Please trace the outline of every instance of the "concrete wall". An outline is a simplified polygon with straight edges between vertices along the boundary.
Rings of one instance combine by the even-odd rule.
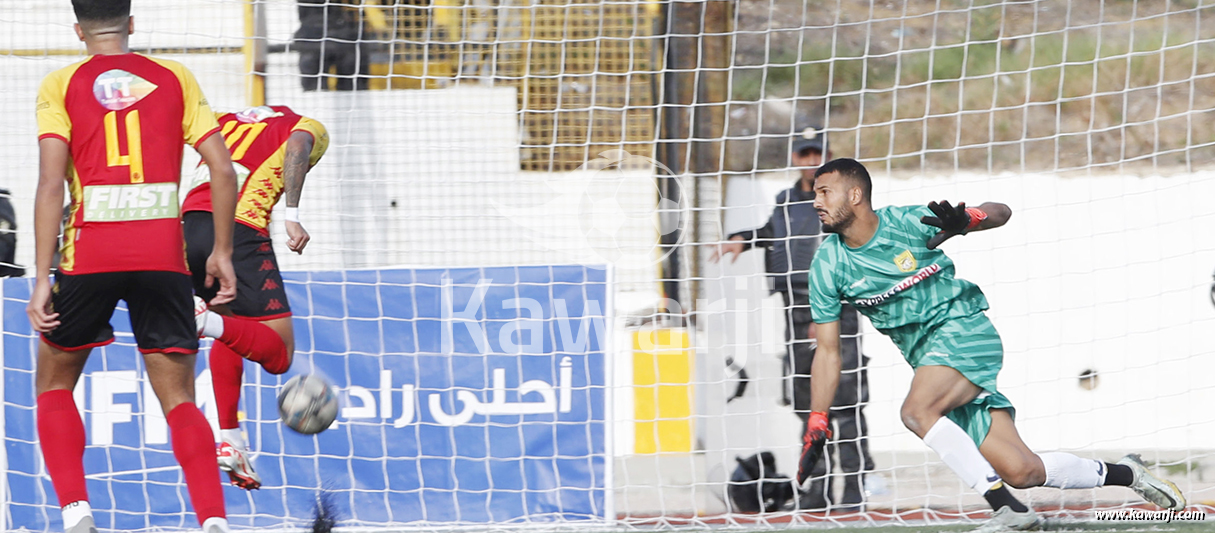
[[[304,93],[300,87],[295,53],[270,55],[267,79],[267,103],[287,105],[326,124],[332,141],[324,160],[310,173],[301,201],[301,218],[314,239],[303,256],[286,251],[280,216],[272,228],[283,269],[356,268],[392,265],[449,266],[573,263],[613,265],[617,280],[648,301],[655,293],[656,202],[649,170],[525,174],[519,170],[519,136],[515,89],[471,85],[444,90]],[[18,264],[33,265],[33,196],[37,178],[37,146],[33,104],[40,79],[53,70],[83,59],[83,55],[0,55],[0,66],[11,79],[0,88],[0,110],[10,123],[0,134],[0,187],[11,190],[18,217]],[[135,2],[132,47],[239,46],[243,43],[242,1],[229,0],[208,1],[170,0],[163,2]],[[70,27],[74,19],[69,3],[14,1],[0,17],[10,31],[0,34],[0,47],[28,52],[83,50]],[[160,54],[191,68],[215,110],[236,110],[247,106],[243,57],[238,54]],[[294,0],[266,1],[269,43],[287,44],[298,23]],[[191,174],[199,158],[188,149],[182,169]]]
[[[1027,443],[1038,449],[1111,449],[1186,450],[1210,448],[1215,439],[1215,387],[1209,378],[1215,371],[1215,310],[1207,297],[1215,258],[1215,171],[1140,176],[1103,174],[1087,176],[1025,175],[875,176],[875,204],[921,204],[933,199],[1001,201],[1011,206],[1015,215],[1004,228],[954,239],[943,246],[956,262],[958,275],[982,286],[991,304],[990,316],[1003,336],[1006,354],[1000,385],[1018,407],[1018,425]],[[727,322],[750,320],[748,338],[729,326],[718,341],[709,333],[708,367],[723,367],[721,354],[742,350],[761,376],[772,375],[778,351],[769,342],[784,331],[779,319],[756,322],[778,297],[769,297],[761,282],[762,251],[754,251],[705,275],[717,294],[731,294],[719,318]],[[872,357],[870,421],[873,449],[887,451],[924,450],[922,443],[902,427],[896,415],[912,374],[895,347],[866,323],[865,352]],[[772,197],[793,180],[783,174],[758,178],[735,178],[730,184],[725,233],[756,225],[770,212]],[[758,419],[740,418],[740,425],[722,429],[726,439],[742,439],[726,448],[785,445],[788,459],[796,458],[795,443],[770,427],[796,420],[758,398],[761,404],[749,409]],[[1087,368],[1099,373],[1099,385],[1091,391],[1079,387],[1078,375]]]

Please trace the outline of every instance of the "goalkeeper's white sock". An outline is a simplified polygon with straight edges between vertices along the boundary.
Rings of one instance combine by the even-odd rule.
[[[65,531],[69,530],[77,525],[82,519],[92,516],[91,507],[88,501],[83,500],[74,502],[67,504],[61,509],[62,517]]]
[[[220,435],[222,441],[230,444],[240,450],[245,451],[247,447],[242,430],[239,427],[234,429],[220,429]]]
[[[966,484],[983,495],[1002,482],[990,464],[980,453],[978,448],[965,431],[950,419],[942,416],[932,427],[923,438],[923,442],[935,451],[946,465],[958,475]]]
[[[1045,486],[1063,489],[1073,489],[1092,488],[1104,485],[1107,472],[1105,463],[1090,459],[1084,459],[1069,453],[1057,452],[1049,452],[1037,454],[1044,464],[1046,476]]]

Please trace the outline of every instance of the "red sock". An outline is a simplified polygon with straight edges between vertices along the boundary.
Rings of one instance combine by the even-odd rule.
[[[227,345],[237,354],[259,364],[270,374],[282,374],[290,368],[290,357],[286,350],[286,346],[281,337],[271,328],[257,321],[228,316],[223,316],[224,331],[218,340]]]
[[[239,429],[238,413],[240,396],[242,391],[243,363],[245,360],[220,341],[212,344],[209,359],[212,382],[218,415],[219,427],[223,429]]]
[[[200,524],[213,517],[225,518],[226,514],[215,449],[215,440],[209,424],[194,403],[183,403],[172,410],[166,417],[170,430],[173,452],[183,470],[187,486],[196,515]]]
[[[45,392],[37,397],[37,422],[39,441],[47,471],[51,478],[61,506],[75,502],[88,500],[83,464],[83,456],[85,449],[85,429],[70,390],[57,389]]]

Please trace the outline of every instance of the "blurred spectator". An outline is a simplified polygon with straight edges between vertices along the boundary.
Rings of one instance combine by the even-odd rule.
[[[794,409],[805,425],[810,413],[810,371],[816,346],[814,338],[809,300],[809,268],[822,234],[820,220],[814,207],[814,173],[821,164],[830,159],[825,133],[816,126],[802,126],[790,140],[790,161],[799,171],[799,180],[778,195],[773,213],[764,227],[733,233],[711,258],[714,262],[727,253],[737,255],[753,246],[764,247],[766,270],[773,282],[772,291],[780,293],[785,305],[787,351],[784,363]],[[844,304],[840,322],[842,339],[841,350],[842,373],[830,416],[835,435],[829,443],[826,460],[818,463],[812,473],[812,481],[799,500],[799,508],[805,510],[822,510],[830,508],[843,512],[863,510],[864,500],[862,476],[874,467],[868,449],[866,420],[862,409],[868,400],[866,358],[860,352],[859,315],[853,306]],[[839,506],[833,504],[830,466],[837,463],[844,474],[844,494]]]
[[[0,277],[19,277],[24,275],[24,269],[15,264],[16,241],[17,237],[16,233],[17,229],[15,211],[11,201],[11,193],[6,189],[0,189]]]
[[[334,70],[337,91],[367,90],[369,54],[363,40],[363,18],[359,0],[297,0],[301,27],[294,34],[293,48],[299,51],[299,64],[302,86],[305,91],[329,90],[328,77],[330,69]]]

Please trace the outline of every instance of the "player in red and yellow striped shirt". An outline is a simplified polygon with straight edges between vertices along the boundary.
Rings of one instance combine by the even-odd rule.
[[[227,532],[223,495],[212,445],[214,438],[209,425],[194,403],[194,365],[198,343],[192,312],[191,284],[184,256],[177,193],[184,142],[195,147],[211,170],[215,223],[214,252],[205,264],[207,278],[220,281],[216,302],[231,301],[236,290],[231,258],[236,176],[213,115],[191,72],[179,64],[129,52],[128,39],[134,28],[129,0],[72,0],[78,23],[75,28],[90,57],[46,76],[36,99],[41,168],[35,206],[36,282],[27,310],[33,327],[42,334],[36,370],[37,417],[40,445],[63,512],[64,529],[70,533],[95,532],[83,471],[84,428],[72,394],[92,348],[114,341],[109,320],[119,299],[126,301],[139,350],[143,353],[150,380],[171,429],[173,451],[183,469],[196,515],[207,533]],[[64,181],[71,191],[71,211],[64,233],[61,264],[52,287],[50,269],[62,213]]]
[[[262,365],[269,373],[280,374],[289,369],[295,344],[289,303],[268,230],[272,206],[285,195],[288,248],[301,254],[310,238],[298,219],[297,209],[306,174],[320,160],[328,146],[328,133],[319,122],[297,114],[285,106],[258,106],[236,113],[223,113],[216,115],[224,138],[237,167],[240,190],[236,219],[234,258],[239,290],[236,299],[225,306],[216,306],[199,316],[201,334],[215,338],[209,359],[222,439],[217,451],[220,468],[227,472],[233,484],[249,490],[260,487],[260,479],[245,456],[246,443],[239,428],[238,409],[242,383],[243,357]],[[199,166],[183,206],[188,261],[194,270],[207,259],[213,234],[210,175],[207,167]],[[195,292],[205,298],[211,296],[202,275],[194,274]]]

